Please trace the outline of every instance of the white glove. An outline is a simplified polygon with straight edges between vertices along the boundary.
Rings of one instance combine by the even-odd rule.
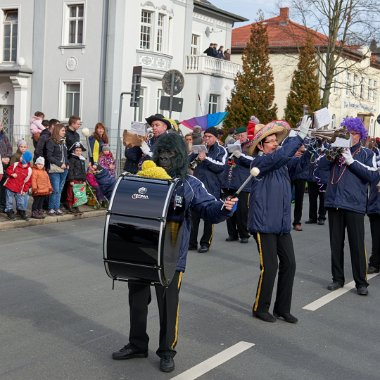
[[[237,158],[239,158],[241,155],[243,153],[237,150],[233,152],[233,155]]]
[[[152,156],[152,153],[148,145],[144,140],[141,144],[140,148],[141,150],[145,155]]]
[[[342,153],[343,158],[344,156],[345,162],[347,165],[351,165],[354,161],[353,157],[352,156],[351,152],[349,148],[345,148]]]
[[[300,126],[298,135],[303,139],[305,139],[309,131],[312,121],[309,116],[305,115],[302,119]]]

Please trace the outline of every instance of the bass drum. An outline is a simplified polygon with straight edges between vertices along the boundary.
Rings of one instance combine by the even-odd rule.
[[[119,178],[112,195],[104,229],[104,244],[103,248],[105,269],[109,277],[115,280],[128,281],[135,281],[151,283],[158,283],[164,286],[168,286],[174,275],[179,254],[182,237],[182,227],[184,219],[184,200],[181,194],[183,187],[182,182],[178,180],[171,181],[139,177],[128,174]]]

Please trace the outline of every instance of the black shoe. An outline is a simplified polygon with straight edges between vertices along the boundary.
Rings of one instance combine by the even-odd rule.
[[[239,239],[236,237],[237,238],[230,236],[224,240],[228,242],[236,241]]]
[[[174,360],[172,356],[169,354],[163,354],[160,361],[160,370],[163,372],[171,372],[174,370],[175,366]]]
[[[16,218],[13,211],[10,211],[6,212],[8,219],[10,219],[12,221],[16,220]]]
[[[209,251],[209,247],[204,245],[202,245],[198,250],[199,253],[205,253]]]
[[[189,251],[193,251],[198,249],[199,248],[195,245],[189,245],[188,250]]]
[[[272,322],[270,323],[276,322],[276,318],[271,314],[268,312],[261,312],[255,311],[257,312],[253,312],[253,316],[266,322]]]
[[[247,243],[248,243],[248,240],[250,239],[246,238],[241,238],[240,241],[240,243],[244,243],[242,244]]]
[[[370,265],[369,265],[367,270],[367,274],[371,274],[378,273],[380,272],[380,269],[372,266]]]
[[[302,231],[302,225],[300,224],[295,224],[293,227],[293,229],[296,231],[300,231],[298,232]]]
[[[18,213],[20,216],[22,220],[29,221],[29,217],[27,215],[25,211],[19,210]]]
[[[343,287],[343,284],[342,284],[338,282],[334,281],[328,285],[327,288],[328,290],[333,291]]]
[[[314,220],[310,219],[306,221],[305,220],[305,224],[317,224],[317,220]]]
[[[366,286],[359,286],[357,289],[357,293],[358,295],[367,296],[368,294],[368,290]]]
[[[319,220],[318,220],[317,224],[320,225],[324,225],[325,223],[325,221],[321,219]]]
[[[281,313],[274,311],[273,312],[274,317],[279,318],[283,318],[286,322],[295,324],[296,323],[298,322],[298,319],[291,314],[289,313]]]
[[[123,360],[135,358],[146,358],[148,355],[148,351],[141,351],[130,344],[128,344],[118,351],[112,353],[112,359],[115,360]]]
[[[68,206],[66,209],[67,212],[70,213],[74,213],[74,209],[72,207]]]

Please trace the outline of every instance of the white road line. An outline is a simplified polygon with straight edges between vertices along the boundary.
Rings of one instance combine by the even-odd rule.
[[[355,282],[353,281],[344,286],[344,287],[331,292],[328,294],[305,306],[304,305],[303,309],[313,311],[315,311],[330,302],[346,293],[351,290],[355,288]],[[367,280],[371,279],[379,274],[378,273],[374,274],[367,275]]]
[[[242,341],[219,353],[204,361],[180,374],[170,379],[173,380],[191,380],[196,379],[201,376],[236,356],[254,346],[256,344]]]

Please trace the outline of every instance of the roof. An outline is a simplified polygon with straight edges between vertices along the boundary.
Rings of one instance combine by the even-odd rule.
[[[205,0],[194,0],[194,8],[205,10],[216,15],[223,16],[223,17],[235,22],[244,22],[249,20],[244,17],[240,16],[226,11],[215,6],[209,1]]]
[[[315,46],[327,46],[329,37],[316,31],[294,22],[289,19],[289,8],[280,8],[280,15],[269,19],[263,20],[267,27],[269,49],[282,48],[297,48],[304,45],[308,37],[311,37]],[[243,50],[250,38],[251,28],[252,24],[233,29],[232,34],[232,49],[235,49],[235,54],[239,50]]]

